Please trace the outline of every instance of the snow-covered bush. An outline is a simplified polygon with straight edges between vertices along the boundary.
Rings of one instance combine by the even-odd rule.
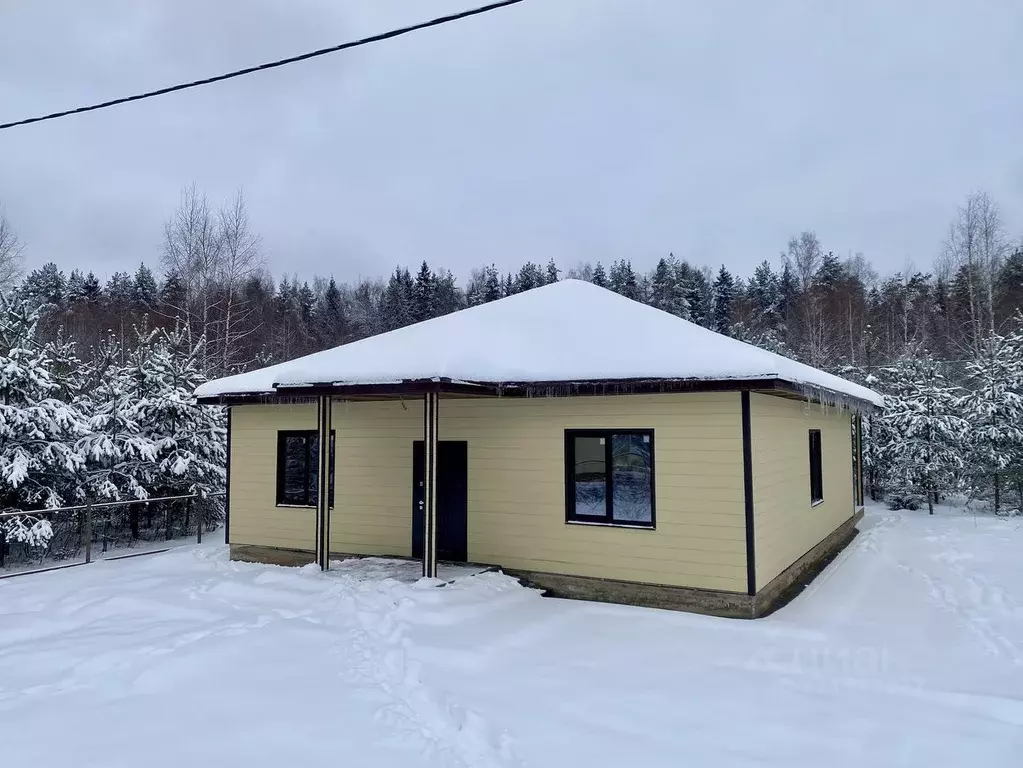
[[[885,504],[892,510],[907,510],[916,511],[926,504],[925,498],[922,494],[910,491],[908,492],[902,489],[898,489],[890,492],[885,495]]]

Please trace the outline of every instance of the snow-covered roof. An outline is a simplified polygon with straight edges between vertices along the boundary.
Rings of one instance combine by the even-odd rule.
[[[869,389],[820,370],[717,333],[585,281],[565,280],[283,363],[205,383],[196,390],[197,397],[270,394],[282,387],[364,385],[439,380],[486,385],[631,380],[781,380],[806,391],[882,405],[882,397]]]

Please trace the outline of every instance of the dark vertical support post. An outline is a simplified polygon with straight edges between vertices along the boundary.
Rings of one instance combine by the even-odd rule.
[[[329,571],[330,511],[329,482],[330,476],[331,397],[322,394],[318,399],[317,413],[318,417],[318,447],[316,459],[318,468],[317,487],[317,520],[316,530],[317,534],[316,551],[317,561],[322,571]]]
[[[85,520],[83,530],[83,534],[85,553],[85,561],[87,564],[92,562],[92,505],[87,503],[85,511]]]
[[[856,480],[857,488],[857,506],[864,506],[863,459],[863,426],[862,413],[857,412],[855,418],[856,443],[855,447],[857,459],[857,476]]]
[[[226,474],[225,483],[224,508],[225,544],[230,544],[230,506],[231,472],[232,408],[227,406],[227,437],[225,470]]]
[[[428,578],[435,578],[437,573],[436,538],[437,499],[436,492],[437,470],[438,430],[439,421],[438,414],[439,396],[438,392],[426,392],[424,399],[424,495],[425,503],[424,516],[423,559],[423,577]]]
[[[747,591],[750,596],[755,596],[757,591],[756,582],[755,534],[753,480],[753,466],[751,428],[751,415],[750,392],[745,390],[740,393],[741,397],[741,420],[744,486],[745,519],[747,580]]]

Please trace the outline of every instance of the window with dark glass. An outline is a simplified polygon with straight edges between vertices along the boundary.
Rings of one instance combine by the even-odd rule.
[[[318,502],[318,451],[319,439],[316,430],[306,431],[282,431],[278,433],[277,460],[277,504],[315,507]],[[334,442],[335,434],[331,431],[330,450],[329,505],[334,506]]]
[[[823,501],[822,451],[821,444],[821,430],[809,430],[809,437],[810,490],[811,503],[816,504]]]
[[[566,430],[566,521],[645,526],[653,527],[655,521],[654,508],[653,430]]]

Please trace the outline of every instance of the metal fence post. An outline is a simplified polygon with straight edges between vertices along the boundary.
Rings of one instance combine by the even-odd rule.
[[[90,503],[86,505],[85,514],[85,521],[83,534],[85,547],[85,561],[87,564],[92,562],[92,505]]]
[[[201,509],[196,513],[197,535],[197,544],[202,544],[202,523],[203,525],[201,510]],[[189,508],[189,513],[193,512],[193,499],[189,498],[186,502]]]

